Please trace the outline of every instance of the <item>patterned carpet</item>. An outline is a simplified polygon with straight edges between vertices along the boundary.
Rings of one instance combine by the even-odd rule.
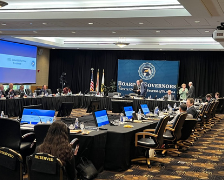
[[[168,180],[177,179],[192,180],[199,179],[224,180],[224,155],[223,157],[224,149],[224,120],[215,125],[212,130],[206,133],[195,142],[193,146],[191,146],[189,150],[181,154],[181,157],[167,155],[166,157],[158,157],[163,160],[166,166],[161,166],[158,164],[153,164],[152,168],[148,168],[144,162],[143,163],[133,164],[131,168],[124,172],[117,173],[117,172],[104,171],[98,175],[97,180],[109,179],[120,180],[142,180],[155,179],[153,180],[162,179],[170,179]]]

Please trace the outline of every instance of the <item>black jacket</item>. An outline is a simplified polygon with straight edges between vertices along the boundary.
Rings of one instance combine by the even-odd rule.
[[[189,89],[188,93],[187,98],[195,98],[195,89],[193,85],[189,88]]]
[[[197,111],[194,106],[192,106],[188,108],[187,113],[188,114],[192,114],[193,118],[196,118],[197,114]]]
[[[134,92],[139,95],[140,95],[140,91],[137,91],[141,88],[136,85],[134,85],[133,89],[133,93]]]

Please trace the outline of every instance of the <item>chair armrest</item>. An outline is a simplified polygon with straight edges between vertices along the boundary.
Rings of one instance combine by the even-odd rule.
[[[74,138],[70,143],[70,145],[71,145],[74,152],[75,157],[76,156],[78,152],[79,148],[79,139],[78,138]]]
[[[167,124],[166,127],[170,127],[174,125],[171,124]]]
[[[22,142],[33,142],[35,139],[35,133],[31,132],[29,133],[27,133],[22,136]]]
[[[156,130],[154,129],[147,129],[143,130],[143,132],[154,132]]]
[[[152,133],[144,132],[138,132],[140,133],[136,133],[135,136],[135,146],[137,147],[138,136],[143,136],[144,139],[145,137],[146,136],[157,137],[158,135]]]
[[[167,127],[165,128],[166,130],[175,131],[175,129]]]

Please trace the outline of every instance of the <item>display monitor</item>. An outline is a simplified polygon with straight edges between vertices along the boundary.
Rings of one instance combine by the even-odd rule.
[[[105,110],[99,110],[101,111],[97,111],[93,112],[94,118],[96,122],[96,126],[99,127],[104,126],[102,125],[106,125],[110,123],[108,118],[107,111]]]
[[[125,108],[124,106],[124,111],[127,118],[130,119],[132,118],[133,109],[132,106],[126,106]]]
[[[36,65],[37,51],[37,47],[28,45],[11,42],[5,41],[0,40],[0,83],[17,83],[21,84],[30,83],[36,83]]]
[[[40,122],[45,123],[52,123],[53,121],[53,119],[55,115],[55,111],[53,110],[49,110],[33,109],[24,109],[23,111],[22,120],[21,118],[21,123],[23,123],[34,124],[34,125]]]
[[[143,113],[145,115],[150,113],[150,111],[147,104],[142,104],[140,105]]]

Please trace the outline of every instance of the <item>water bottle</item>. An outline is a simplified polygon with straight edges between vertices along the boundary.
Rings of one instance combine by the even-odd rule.
[[[48,92],[47,93],[46,91],[45,96],[48,96]]]
[[[124,117],[123,113],[121,113],[120,118],[120,123],[123,124],[123,117],[124,119],[123,115]]]
[[[1,111],[1,118],[5,117],[4,116],[4,111]]]
[[[149,100],[150,99],[152,99],[150,94]]]
[[[174,107],[175,110],[177,106],[175,102]]]
[[[79,123],[78,118],[76,118],[75,123],[75,128],[76,130],[79,126]]]
[[[141,109],[139,109],[138,114],[138,120],[141,120]]]

